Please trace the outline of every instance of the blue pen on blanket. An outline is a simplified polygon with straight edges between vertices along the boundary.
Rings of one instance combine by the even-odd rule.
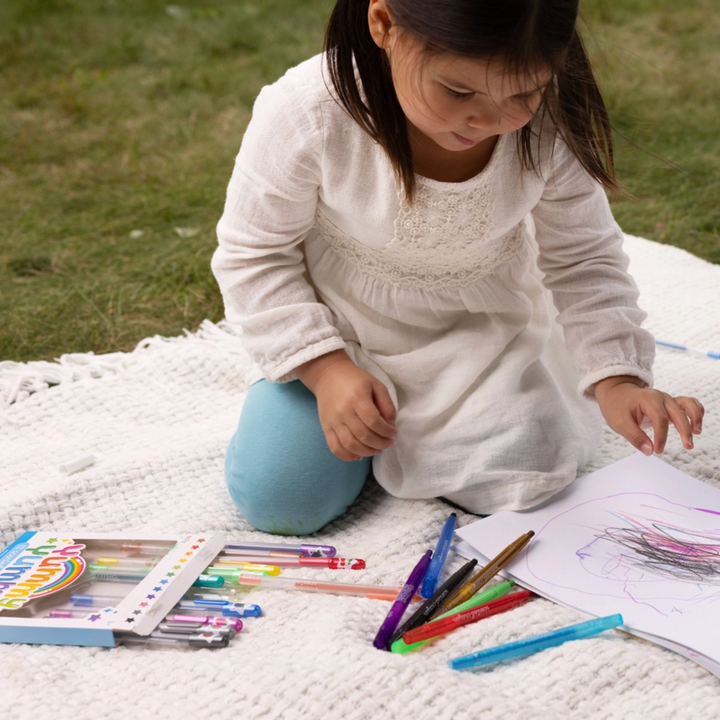
[[[423,598],[427,599],[431,597],[435,591],[439,576],[447,556],[457,521],[457,517],[456,513],[451,513],[447,519],[440,533],[439,539],[423,582],[420,594]]]
[[[688,354],[700,357],[707,357],[713,359],[720,359],[720,352],[709,351],[688,346],[676,343],[672,343],[656,339],[655,341],[656,345],[673,349],[679,350]]]
[[[520,640],[453,659],[448,661],[448,665],[451,669],[460,670],[468,670],[489,664],[530,654],[548,648],[560,645],[568,641],[585,638],[622,625],[624,620],[621,614],[615,614],[610,616],[599,618]]]

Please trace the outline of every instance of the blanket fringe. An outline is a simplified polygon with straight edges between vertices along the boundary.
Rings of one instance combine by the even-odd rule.
[[[163,337],[158,335],[141,340],[131,352],[117,352],[97,355],[93,352],[63,354],[54,361],[32,361],[24,363],[9,361],[0,361],[0,406],[7,407],[14,403],[25,400],[31,395],[56,385],[100,378],[108,374],[123,374],[129,371],[129,362],[139,354],[175,343],[210,343],[225,350],[230,354],[238,355],[247,362],[247,357],[239,341],[240,330],[224,320],[216,324],[206,319],[194,333],[184,329],[184,335],[173,337]]]

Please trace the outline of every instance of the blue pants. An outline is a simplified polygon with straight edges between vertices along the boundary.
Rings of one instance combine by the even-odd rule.
[[[306,535],[316,531],[345,512],[359,494],[371,469],[371,457],[348,463],[334,456],[328,448],[319,420],[315,396],[299,381],[274,383],[263,380],[251,385],[242,410],[237,430],[230,442],[225,463],[225,473],[231,497],[247,521],[257,529],[279,535]]]

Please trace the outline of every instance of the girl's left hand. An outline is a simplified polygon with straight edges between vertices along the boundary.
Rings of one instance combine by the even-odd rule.
[[[693,434],[700,434],[704,412],[704,407],[696,398],[682,396],[674,397],[655,389],[643,388],[639,379],[632,376],[618,376],[604,379],[594,385],[595,394],[602,413],[609,427],[625,438],[637,449],[647,455],[662,453],[667,439],[669,424],[673,424],[677,430],[686,449],[694,448]],[[644,432],[641,426],[646,418],[652,424],[654,441]]]

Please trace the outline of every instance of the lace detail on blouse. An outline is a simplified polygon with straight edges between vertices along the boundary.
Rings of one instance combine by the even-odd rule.
[[[399,194],[400,209],[395,222],[394,238],[381,251],[364,245],[333,224],[322,212],[318,211],[315,224],[318,234],[335,252],[364,273],[397,286],[411,286],[426,289],[446,287],[463,287],[491,273],[518,253],[523,244],[524,220],[503,236],[488,241],[495,227],[493,219],[494,198],[488,182],[490,172],[485,172],[478,178],[481,182],[469,182],[456,189],[436,188],[434,181],[419,177],[413,205],[408,205],[401,190]]]

